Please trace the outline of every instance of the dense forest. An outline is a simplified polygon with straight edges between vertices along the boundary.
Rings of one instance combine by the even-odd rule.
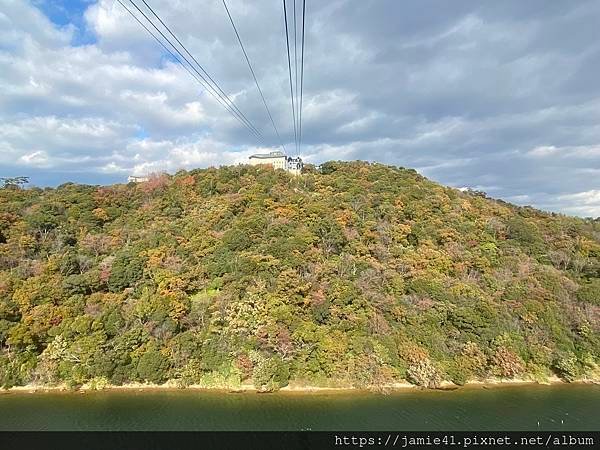
[[[7,182],[0,190],[0,384],[6,388],[28,384],[102,387],[137,382],[233,387],[249,383],[264,391],[292,384],[376,387],[404,380],[427,387],[437,387],[444,379],[460,385],[470,380],[514,377],[542,380],[554,374],[567,381],[597,377],[600,352],[600,221],[562,216],[487,198],[484,193],[448,188],[432,182],[412,170],[362,162],[328,162],[317,168],[309,166],[301,177],[263,167],[234,166],[156,175],[145,183],[95,186],[68,183],[52,189],[24,188]]]

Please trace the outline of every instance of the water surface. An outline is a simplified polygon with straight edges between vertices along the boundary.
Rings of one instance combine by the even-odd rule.
[[[185,390],[161,391],[120,391],[81,393],[10,393],[0,395],[0,430],[291,430],[527,430],[600,430],[600,386],[588,385],[569,385],[565,386],[544,386],[477,388],[467,388],[454,391],[403,391],[385,395],[364,392],[292,393],[260,394],[247,392],[239,394]]]

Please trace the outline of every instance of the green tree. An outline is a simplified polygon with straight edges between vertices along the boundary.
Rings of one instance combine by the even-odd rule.
[[[143,353],[139,359],[137,366],[137,375],[139,379],[157,384],[163,383],[168,378],[169,363],[168,358],[163,355],[160,351],[154,350],[148,350],[147,352]]]
[[[110,269],[110,275],[108,279],[108,287],[111,292],[120,292],[124,289],[132,286],[142,277],[143,273],[144,261],[140,258],[127,253],[121,253],[114,260]]]
[[[256,362],[253,371],[252,378],[254,385],[258,390],[265,391],[270,391],[277,390],[287,385],[290,376],[289,367],[279,356],[274,356],[266,357],[261,355],[254,358]]]

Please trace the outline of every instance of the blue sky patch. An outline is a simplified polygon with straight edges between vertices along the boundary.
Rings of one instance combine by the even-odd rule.
[[[76,30],[73,37],[72,46],[90,45],[96,42],[96,38],[94,34],[87,29],[84,17],[85,12],[89,6],[97,2],[95,0],[37,0],[32,2],[55,24],[59,27],[74,26]]]

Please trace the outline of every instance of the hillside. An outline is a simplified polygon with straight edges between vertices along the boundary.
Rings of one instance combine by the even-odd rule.
[[[415,384],[435,387],[444,379],[460,384],[476,379],[527,377],[540,380],[555,374],[568,381],[597,375],[600,353],[600,222],[544,213],[438,185],[410,170],[376,164],[330,162],[299,177],[263,168],[244,166],[199,170],[155,177],[146,183],[102,187],[66,184],[54,189],[0,188],[0,384],[6,387],[29,384],[101,385],[176,380],[177,385],[232,386],[251,382],[259,389],[276,389],[292,381],[315,385],[339,383],[361,387],[380,386],[406,379]]]

